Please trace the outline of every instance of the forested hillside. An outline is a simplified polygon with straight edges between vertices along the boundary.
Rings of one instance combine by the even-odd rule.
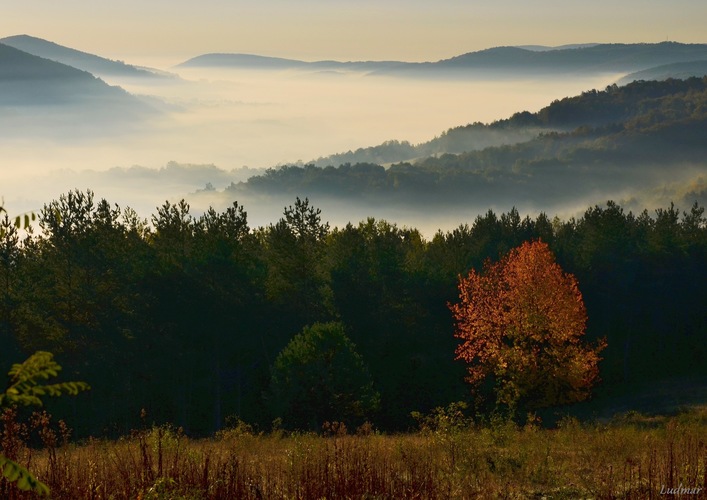
[[[497,47],[465,54],[435,63],[446,68],[465,69],[504,70],[509,73],[522,71],[527,73],[544,74],[567,74],[573,72],[597,72],[624,71],[629,68],[646,68],[669,62],[693,61],[704,59],[706,44],[685,44],[673,42],[662,42],[655,44],[646,43],[632,44],[600,44],[545,51],[535,51],[514,47]]]
[[[140,410],[144,408],[152,421],[173,423],[198,436],[219,429],[230,415],[267,429],[273,420],[284,417],[277,403],[284,387],[271,378],[287,345],[304,327],[319,322],[338,322],[337,341],[351,350],[350,365],[370,379],[372,404],[359,407],[351,425],[367,418],[380,429],[403,430],[414,424],[410,414],[470,398],[463,364],[453,361],[456,342],[449,304],[457,300],[458,277],[526,241],[539,238],[548,243],[564,270],[576,276],[587,308],[589,341],[605,337],[608,344],[600,364],[600,396],[632,383],[646,383],[680,375],[707,376],[707,293],[703,282],[707,272],[707,221],[702,207],[666,207],[653,213],[630,214],[614,203],[589,208],[580,218],[563,221],[544,214],[523,219],[515,209],[499,215],[491,211],[450,232],[425,239],[415,230],[372,219],[332,229],[316,208],[299,199],[268,227],[250,228],[245,210],[238,204],[221,213],[212,210],[200,217],[191,216],[187,203],[163,204],[148,223],[129,209],[121,209],[86,192],[73,191],[46,205],[39,215],[41,228],[36,234],[20,235],[8,219],[3,223],[0,250],[0,365],[7,367],[37,350],[53,351],[69,379],[89,381],[93,389],[75,401],[51,403],[55,417],[68,416],[78,435],[122,434],[139,425]],[[471,405],[488,410],[481,400],[472,399]],[[321,422],[309,421],[305,426],[321,427]]]
[[[225,198],[245,200],[267,195],[279,201],[284,196],[309,196],[324,201],[376,207],[381,210],[393,207],[418,214],[447,213],[515,205],[523,211],[538,211],[549,207],[593,204],[605,198],[614,198],[636,210],[663,205],[671,201],[687,206],[698,200],[702,205],[707,202],[705,182],[707,146],[707,78],[657,82],[636,82],[623,87],[611,86],[602,91],[589,91],[577,96],[556,101],[536,113],[519,113],[506,120],[487,125],[477,124],[450,130],[432,141],[418,146],[395,142],[353,153],[353,157],[366,157],[389,160],[397,155],[420,155],[416,161],[394,163],[387,167],[372,162],[331,165],[321,168],[314,165],[280,167],[226,188]],[[515,140],[512,144],[475,148],[474,142]],[[535,135],[534,139],[516,141],[524,135]],[[453,154],[442,151],[462,149],[469,151]]]
[[[519,180],[518,164],[546,164],[550,162],[567,169],[599,163],[620,167],[646,164],[646,158],[652,158],[656,151],[667,159],[675,156],[702,159],[707,132],[704,123],[707,116],[707,78],[691,78],[686,80],[642,81],[622,86],[611,86],[602,91],[594,90],[553,102],[536,113],[520,112],[507,119],[488,124],[476,123],[450,129],[430,141],[417,145],[399,141],[390,141],[377,146],[316,159],[312,164],[322,167],[361,163],[393,164],[388,176],[411,171],[404,161],[409,159],[421,176],[424,171],[434,179],[433,185],[445,185],[444,177],[452,171],[463,170],[470,179],[483,172],[485,178],[505,172]],[[270,185],[277,190],[277,171],[262,179],[254,179],[253,185]],[[538,177],[543,176],[545,170],[534,169],[526,172]],[[310,181],[319,171],[310,170],[305,178]],[[336,176],[330,171],[320,173],[321,178]],[[677,139],[678,149],[664,147]],[[341,168],[340,176],[347,176],[346,169]],[[297,187],[307,187],[306,180]]]

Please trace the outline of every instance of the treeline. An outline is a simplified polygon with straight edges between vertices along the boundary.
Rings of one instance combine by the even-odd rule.
[[[600,370],[605,388],[681,375],[707,374],[707,287],[707,220],[698,204],[683,213],[675,207],[633,215],[614,203],[588,209],[581,218],[564,221],[544,215],[522,218],[515,208],[499,216],[491,211],[454,230],[426,240],[417,230],[374,219],[331,229],[317,209],[298,199],[269,227],[249,228],[246,211],[236,203],[221,214],[213,210],[195,218],[184,201],[159,207],[149,223],[132,211],[95,200],[91,192],[73,191],[46,205],[39,215],[39,233],[21,236],[8,218],[3,222],[0,250],[0,364],[7,367],[39,349],[54,352],[68,379],[89,381],[93,390],[73,400],[54,402],[53,411],[67,418],[79,435],[121,434],[140,425],[139,414],[144,407],[150,421],[174,423],[197,435],[220,429],[231,415],[266,429],[278,416],[270,379],[275,360],[295,335],[316,322],[338,321],[368,370],[380,400],[369,420],[380,429],[401,430],[413,425],[410,414],[470,398],[463,364],[454,361],[454,326],[448,304],[458,300],[458,277],[528,240],[540,238],[551,246],[563,268],[577,277],[588,310],[588,340],[606,337],[608,344]]]

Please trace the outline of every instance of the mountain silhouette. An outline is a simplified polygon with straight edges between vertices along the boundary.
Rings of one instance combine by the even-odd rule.
[[[116,61],[70,48],[45,40],[27,35],[17,35],[0,39],[0,43],[10,46],[36,56],[51,60],[89,72],[96,76],[103,77],[144,78],[163,78],[165,73],[132,66],[121,61]]]
[[[188,60],[175,67],[235,67],[255,69],[284,69],[301,68],[306,67],[309,63],[303,61],[281,58],[246,54],[232,53],[213,53],[198,56]]]
[[[701,60],[697,61],[683,62],[657,66],[629,74],[622,78],[617,82],[620,86],[634,81],[643,80],[666,80],[670,78],[677,79],[684,79],[692,77],[701,77],[707,75],[707,60]]]
[[[6,137],[13,135],[38,135],[65,136],[78,133],[94,135],[137,125],[144,119],[157,113],[152,107],[119,87],[111,86],[87,72],[53,61],[36,56],[0,43],[0,133]]]
[[[537,46],[519,47],[495,47],[433,62],[414,63],[397,61],[359,61],[355,62],[325,61],[306,62],[298,60],[243,54],[205,54],[186,61],[177,67],[208,67],[256,69],[345,70],[404,76],[432,76],[458,73],[476,75],[526,76],[531,75],[575,75],[603,73],[631,73],[662,65],[707,60],[707,44],[685,44],[673,42],[664,42],[655,44],[593,44],[573,45],[553,48]]]

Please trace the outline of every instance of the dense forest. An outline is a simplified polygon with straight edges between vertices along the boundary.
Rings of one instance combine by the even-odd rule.
[[[38,215],[39,228],[24,235],[5,217],[0,244],[0,366],[8,367],[38,350],[51,351],[64,368],[64,378],[90,382],[92,390],[75,398],[51,402],[52,413],[69,421],[79,435],[121,435],[138,426],[143,408],[152,422],[172,422],[194,435],[206,435],[223,427],[228,417],[235,417],[268,430],[274,420],[286,427],[321,427],[320,413],[298,423],[281,412],[288,385],[277,382],[287,358],[306,351],[303,333],[343,347],[348,365],[362,375],[370,403],[350,415],[352,426],[366,419],[382,430],[405,430],[415,424],[410,415],[461,400],[480,410],[488,409],[482,400],[471,399],[463,363],[453,361],[457,343],[449,304],[458,300],[458,277],[528,240],[541,239],[549,245],[563,269],[576,276],[588,311],[587,341],[606,338],[608,347],[601,353],[599,394],[617,393],[634,383],[649,383],[670,377],[707,375],[707,289],[707,223],[702,206],[674,207],[634,214],[613,202],[589,208],[579,219],[561,220],[545,214],[522,218],[516,208],[500,215],[491,211],[456,229],[425,240],[417,230],[373,219],[339,228],[330,227],[324,214],[306,200],[295,199],[280,219],[265,227],[249,228],[246,210],[236,203],[222,213],[211,210],[195,218],[186,202],[162,204],[149,222],[88,192],[72,191],[46,205]],[[332,325],[333,337],[321,336],[322,325]]]

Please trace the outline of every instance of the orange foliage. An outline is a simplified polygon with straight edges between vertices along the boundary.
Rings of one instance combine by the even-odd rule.
[[[472,270],[466,278],[459,278],[460,303],[449,305],[457,322],[455,336],[462,340],[456,350],[456,358],[468,362],[468,381],[475,386],[490,376],[494,380],[498,404],[515,406],[520,402],[530,409],[580,401],[588,397],[592,386],[598,379],[599,352],[607,345],[603,339],[593,346],[580,342],[586,328],[586,311],[575,277],[561,270],[548,246],[542,241],[527,242],[512,250],[497,263],[486,262],[482,274]]]

